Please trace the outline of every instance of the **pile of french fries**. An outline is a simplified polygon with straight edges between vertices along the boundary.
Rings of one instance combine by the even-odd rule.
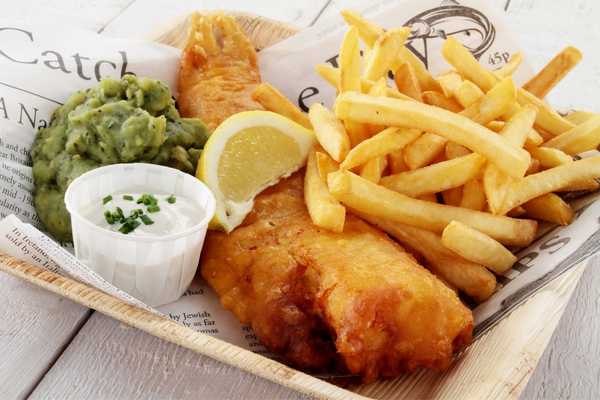
[[[308,117],[267,83],[258,88],[254,96],[266,109],[280,113],[314,130],[320,146],[309,155],[305,178],[305,201],[314,224],[338,233],[343,230],[347,210],[377,226],[423,258],[428,268],[451,286],[479,302],[490,297],[496,288],[496,276],[507,272],[517,259],[505,246],[524,247],[534,241],[539,220],[565,225],[574,219],[574,210],[556,193],[599,189],[600,155],[574,160],[574,156],[597,148],[600,143],[600,115],[580,111],[563,118],[542,99],[581,59],[580,51],[571,47],[564,49],[522,88],[516,87],[511,77],[522,61],[521,54],[515,54],[505,66],[495,71],[486,70],[463,45],[450,36],[445,42],[441,53],[453,69],[436,77],[431,75],[420,60],[403,45],[410,33],[409,27],[385,30],[349,10],[341,13],[349,26],[340,48],[338,68],[323,64],[316,67],[317,72],[337,89],[338,94],[333,111],[320,104],[311,105]],[[387,85],[390,71],[394,77],[395,88]]]

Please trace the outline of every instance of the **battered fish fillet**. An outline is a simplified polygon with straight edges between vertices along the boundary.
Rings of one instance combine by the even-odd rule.
[[[327,368],[341,361],[350,372],[362,375],[365,382],[381,377],[392,377],[419,367],[443,369],[450,364],[454,352],[471,342],[473,320],[471,311],[463,305],[455,293],[424,268],[385,234],[352,215],[348,215],[343,233],[328,232],[313,225],[304,204],[302,173],[297,173],[257,197],[253,211],[239,227],[229,235],[213,231],[208,234],[201,262],[202,275],[218,294],[224,307],[233,312],[241,322],[251,325],[260,339],[268,348],[283,355],[290,363],[305,369]]]
[[[263,108],[252,99],[251,95],[255,88],[261,81],[255,49],[233,18],[219,14],[204,15],[194,14],[191,18],[191,28],[187,44],[182,54],[178,82],[178,104],[181,115],[185,117],[200,117],[211,131],[230,115],[243,111]]]

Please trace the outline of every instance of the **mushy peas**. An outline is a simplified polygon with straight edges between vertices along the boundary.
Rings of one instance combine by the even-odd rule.
[[[72,241],[70,218],[64,203],[64,194],[67,187],[75,178],[92,169],[105,165],[118,163],[145,162],[170,166],[189,173],[194,173],[201,150],[207,138],[205,126],[199,119],[181,118],[176,108],[169,89],[165,84],[157,80],[126,75],[121,80],[103,79],[98,86],[72,94],[65,104],[56,110],[48,127],[39,130],[32,149],[33,173],[35,186],[34,201],[37,213],[45,227],[54,237],[62,241]]]

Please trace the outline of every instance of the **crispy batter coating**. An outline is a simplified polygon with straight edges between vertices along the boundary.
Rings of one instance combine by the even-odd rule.
[[[188,41],[182,55],[178,80],[178,103],[181,115],[185,117],[200,117],[212,132],[221,122],[231,115],[241,111],[263,109],[260,105],[252,99],[251,95],[255,88],[261,81],[255,49],[232,17],[216,14],[207,15],[193,14],[191,18],[191,26]]]
[[[271,350],[283,355],[289,362],[304,369],[327,370],[342,365],[351,372],[362,375],[365,381],[391,376],[420,367],[443,369],[450,363],[454,352],[471,341],[473,315],[460,301],[455,293],[420,265],[388,236],[353,215],[348,215],[343,233],[332,233],[314,226],[304,205],[302,171],[257,196],[253,211],[239,228],[230,234],[212,231],[208,233],[201,261],[201,274],[218,294],[223,305],[245,323],[250,324],[262,342]],[[263,108],[250,97],[260,78],[255,51],[233,19],[222,15],[194,15],[189,41],[182,57],[179,79],[179,105],[182,116],[201,117],[211,130],[230,115],[242,111]]]
[[[348,215],[343,233],[328,232],[313,225],[304,205],[301,172],[258,195],[253,211],[233,233],[209,232],[201,261],[202,275],[217,292],[223,305],[243,322],[250,323],[265,346],[284,355],[289,362],[304,369],[326,368],[341,359],[350,372],[362,375],[365,381],[391,376],[420,367],[443,369],[450,364],[454,352],[470,342],[473,323],[472,313],[461,302],[455,293],[424,268],[385,234],[356,217]]]

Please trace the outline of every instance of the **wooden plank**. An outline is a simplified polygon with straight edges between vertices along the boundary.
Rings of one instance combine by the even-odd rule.
[[[597,398],[600,389],[598,379],[600,375],[600,342],[599,338],[600,326],[600,320],[596,317],[600,315],[600,257],[596,257],[590,264],[584,273],[576,289],[550,342],[528,384],[522,394],[522,399],[546,399],[550,398],[571,399],[588,399]]]
[[[2,14],[0,18],[11,20],[21,20],[26,22],[47,21],[60,21],[61,25],[93,30],[98,31],[110,21],[134,0],[88,0],[84,1],[76,0],[62,0],[58,1],[48,0],[20,0],[10,2],[10,5],[6,4],[2,9]]]
[[[265,0],[246,1],[242,0],[230,0],[226,2],[218,0],[179,0],[175,2],[168,0],[155,0],[151,2],[137,0],[132,4],[121,14],[104,30],[104,34],[122,37],[144,39],[151,37],[154,32],[160,32],[170,29],[179,21],[193,11],[206,10],[223,10],[249,13],[291,24],[299,28],[307,27],[314,21],[328,1],[324,0],[307,0],[300,2],[276,2]]]
[[[25,398],[41,379],[89,316],[91,310],[6,274],[0,272],[0,300],[3,305],[0,309],[0,384],[0,399],[14,399]],[[2,18],[30,22],[54,20],[69,25],[81,28],[97,30],[106,24],[132,0],[96,0],[83,2],[72,0],[56,1],[22,0],[3,8]]]
[[[0,254],[0,270],[27,281],[100,312],[110,317],[162,339],[228,364],[298,391],[320,397],[336,400],[363,399],[363,397],[296,370],[278,362],[208,335],[188,328],[164,316],[136,307],[87,285],[19,260],[7,255]],[[65,387],[65,393],[73,389]],[[84,362],[91,362],[87,356]],[[101,340],[94,337],[94,342]],[[119,355],[114,355],[118,359]]]
[[[308,399],[309,397],[279,385],[185,349],[129,327],[95,312],[67,349],[31,395],[30,400],[51,398],[72,399],[94,398],[115,399],[231,399],[238,398],[262,400],[267,399]]]
[[[24,398],[33,389],[88,317],[90,311],[84,307],[4,273],[0,273],[0,334],[0,398],[5,399]]]

